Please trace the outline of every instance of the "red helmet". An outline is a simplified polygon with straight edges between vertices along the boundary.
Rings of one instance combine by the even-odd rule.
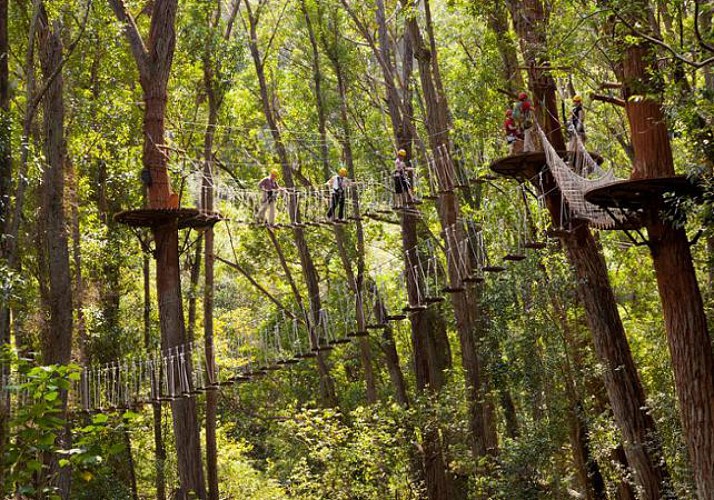
[[[513,112],[513,110],[511,109],[507,109],[505,113],[505,116],[510,117],[512,116]]]
[[[527,93],[523,92],[521,92],[520,94],[519,92],[518,99],[521,101],[528,99],[528,97]]]

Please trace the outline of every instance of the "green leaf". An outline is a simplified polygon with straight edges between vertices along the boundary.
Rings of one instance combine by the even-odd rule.
[[[101,424],[106,423],[109,419],[108,415],[101,413],[100,413],[93,416],[92,421],[95,424]]]
[[[42,469],[42,464],[40,461],[36,460],[30,460],[26,462],[26,468],[31,471],[38,472]]]

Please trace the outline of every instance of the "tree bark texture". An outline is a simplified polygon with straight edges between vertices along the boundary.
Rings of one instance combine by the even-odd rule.
[[[714,359],[701,292],[697,280],[687,236],[685,230],[674,226],[659,215],[663,205],[649,207],[651,215],[646,225],[663,312],[681,417],[699,498],[709,499],[714,497]],[[674,176],[674,165],[667,127],[661,104],[655,95],[650,75],[656,70],[655,54],[651,47],[644,45],[634,45],[626,50],[623,62],[623,89],[635,156],[632,179],[643,179]]]
[[[72,296],[68,234],[64,205],[65,169],[64,107],[63,92],[64,84],[62,75],[57,73],[62,64],[63,48],[60,23],[49,19],[42,4],[40,8],[38,37],[41,69],[46,82],[51,79],[43,100],[44,152],[47,164],[43,174],[43,180],[41,192],[42,204],[39,235],[40,247],[46,266],[42,273],[48,281],[47,291],[49,320],[42,333],[42,361],[46,364],[68,364],[71,356],[73,319]],[[49,468],[50,483],[57,487],[63,499],[69,498],[71,476],[70,471],[59,467],[57,456],[53,456],[44,461]],[[69,430],[65,429],[57,438],[57,447],[68,447],[70,438]],[[65,416],[67,401],[67,391],[60,393],[62,411],[60,418]]]
[[[186,344],[187,340],[183,317],[179,267],[178,242],[178,230],[176,221],[155,228],[154,235],[156,246],[156,273],[157,295],[159,299],[159,318],[162,335],[162,350],[167,351],[171,348]],[[202,498],[206,498],[200,447],[200,432],[195,398],[178,398],[171,402],[174,436],[176,447],[182,498],[187,498],[192,494]],[[190,365],[190,359],[186,361]]]

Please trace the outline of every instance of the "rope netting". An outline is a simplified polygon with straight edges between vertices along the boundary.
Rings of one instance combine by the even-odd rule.
[[[546,162],[567,204],[571,217],[588,221],[591,226],[600,229],[612,229],[624,222],[627,217],[623,214],[611,214],[598,206],[585,200],[585,193],[590,190],[622,180],[616,177],[611,169],[605,170],[601,168],[586,149],[582,141],[576,135],[575,150],[569,153],[572,164],[572,168],[555,149],[540,126],[536,125],[546,158]]]

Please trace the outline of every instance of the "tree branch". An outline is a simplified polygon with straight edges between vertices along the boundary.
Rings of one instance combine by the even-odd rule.
[[[608,103],[623,107],[624,107],[626,103],[623,99],[615,97],[596,94],[591,93],[589,97],[594,101],[599,101]]]
[[[124,31],[126,35],[141,75],[145,75],[148,70],[148,62],[149,56],[148,51],[140,34],[134,19],[128,11],[123,0],[109,0],[110,6],[114,12],[118,20],[124,24]]]
[[[634,34],[639,37],[663,48],[672,54],[673,57],[683,63],[698,69],[708,66],[714,63],[714,56],[701,61],[693,61],[681,55],[681,54],[668,44],[661,40],[646,34],[637,29],[616,11],[613,11],[614,15]]]
[[[296,317],[293,312],[288,309],[276,298],[250,275],[247,270],[237,263],[232,262],[222,258],[222,257],[215,255],[215,259],[238,271],[242,275],[257,289],[262,293],[281,310],[285,311],[285,313],[293,319],[297,319],[304,323],[304,319]]]
[[[694,21],[694,28],[696,37],[700,46],[709,51],[710,52],[714,52],[714,46],[711,45],[705,42],[704,41],[701,35],[699,27],[699,8],[700,0],[695,0]]]

